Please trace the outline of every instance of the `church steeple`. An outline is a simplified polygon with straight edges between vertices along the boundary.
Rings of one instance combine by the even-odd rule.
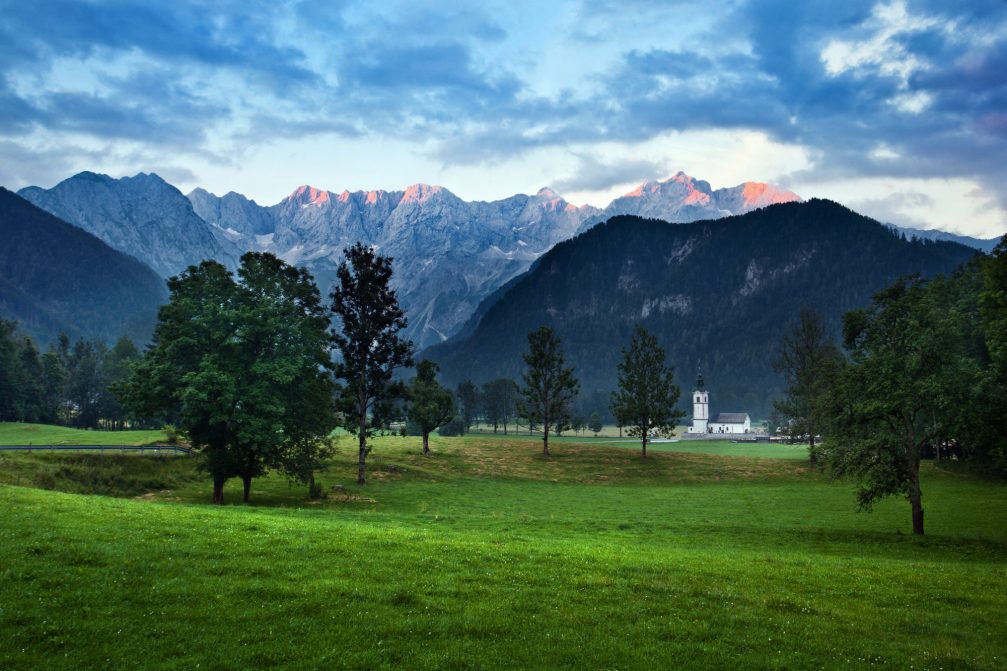
[[[702,373],[700,371],[697,375],[697,387],[693,394],[693,421],[692,425],[689,429],[689,433],[700,434],[705,434],[708,432],[709,412],[709,394],[705,389],[705,385]]]

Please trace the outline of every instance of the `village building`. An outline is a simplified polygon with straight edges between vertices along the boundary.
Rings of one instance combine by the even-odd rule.
[[[751,419],[747,413],[719,413],[711,422],[709,411],[709,392],[706,390],[702,374],[698,374],[697,386],[692,395],[693,405],[693,421],[688,430],[688,434],[746,434],[751,433]]]

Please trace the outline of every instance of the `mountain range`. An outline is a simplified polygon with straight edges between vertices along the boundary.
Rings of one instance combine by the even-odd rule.
[[[553,327],[562,339],[568,363],[574,366],[583,393],[614,390],[620,349],[627,344],[635,324],[642,323],[657,336],[676,369],[677,383],[689,390],[701,370],[710,389],[714,411],[767,415],[782,386],[771,365],[777,344],[802,306],[813,306],[823,314],[834,334],[838,334],[842,313],[869,303],[872,295],[902,275],[918,273],[926,277],[951,272],[977,253],[975,249],[951,242],[906,239],[903,235],[831,201],[815,200],[775,205],[730,218],[678,225],[632,216],[618,216],[552,248],[527,272],[487,302],[454,340],[429,348],[423,355],[437,362],[448,385],[470,378],[478,384],[501,376],[520,380],[528,332],[543,324]]]
[[[443,187],[417,184],[400,191],[334,192],[302,185],[276,205],[263,206],[233,191],[221,197],[198,188],[186,196],[156,175],[145,174],[119,179],[84,171],[48,189],[28,187],[18,193],[36,205],[106,241],[112,247],[140,259],[166,278],[205,258],[214,258],[233,268],[243,251],[268,251],[310,270],[324,293],[328,291],[344,249],[357,241],[373,245],[394,258],[394,284],[409,320],[407,335],[421,348],[438,343],[457,333],[483,300],[521,273],[555,244],[617,214],[640,214],[677,222],[709,219],[746,212],[769,204],[797,200],[797,195],[763,183],[748,182],[731,188],[712,190],[709,184],[680,173],[662,182],[650,182],[614,201],[603,210],[590,206],[575,206],[547,187],[532,195],[519,194],[497,201],[465,201]]]

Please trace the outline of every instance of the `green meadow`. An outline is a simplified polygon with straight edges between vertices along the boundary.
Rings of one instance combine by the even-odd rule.
[[[307,501],[304,486],[274,475],[254,482],[251,506],[240,505],[240,482],[228,483],[226,507],[209,507],[210,485],[191,457],[0,453],[0,669],[531,668],[1000,669],[1007,657],[1007,484],[975,476],[954,464],[926,464],[922,475],[928,536],[912,538],[908,504],[889,499],[869,513],[856,511],[853,482],[832,480],[777,447],[721,443],[668,443],[643,461],[631,443],[557,441],[549,460],[527,438],[471,436],[432,439],[433,455],[422,457],[418,438],[379,438],[369,458],[369,484],[356,486],[352,438],[339,438],[337,455],[318,477],[330,493],[324,501]],[[731,455],[730,446],[767,452]]]
[[[0,423],[0,446],[11,445],[112,445],[139,446],[165,442],[167,437],[161,430],[101,431],[50,425],[19,423]]]

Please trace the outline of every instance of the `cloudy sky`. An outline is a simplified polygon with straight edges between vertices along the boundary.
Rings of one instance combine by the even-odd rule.
[[[399,189],[416,181],[444,185],[465,199],[494,199],[551,185],[574,202],[601,205],[645,180],[664,178],[681,170],[721,188],[747,180],[775,182],[806,196],[827,196],[884,221],[986,236],[1007,232],[1007,4],[1001,0],[970,2],[744,2],[699,3],[622,0],[467,2],[226,2],[0,1],[0,185],[51,185],[84,168],[117,176],[154,171],[186,191],[198,185],[220,194],[234,190],[271,205],[302,183],[332,190]]]

